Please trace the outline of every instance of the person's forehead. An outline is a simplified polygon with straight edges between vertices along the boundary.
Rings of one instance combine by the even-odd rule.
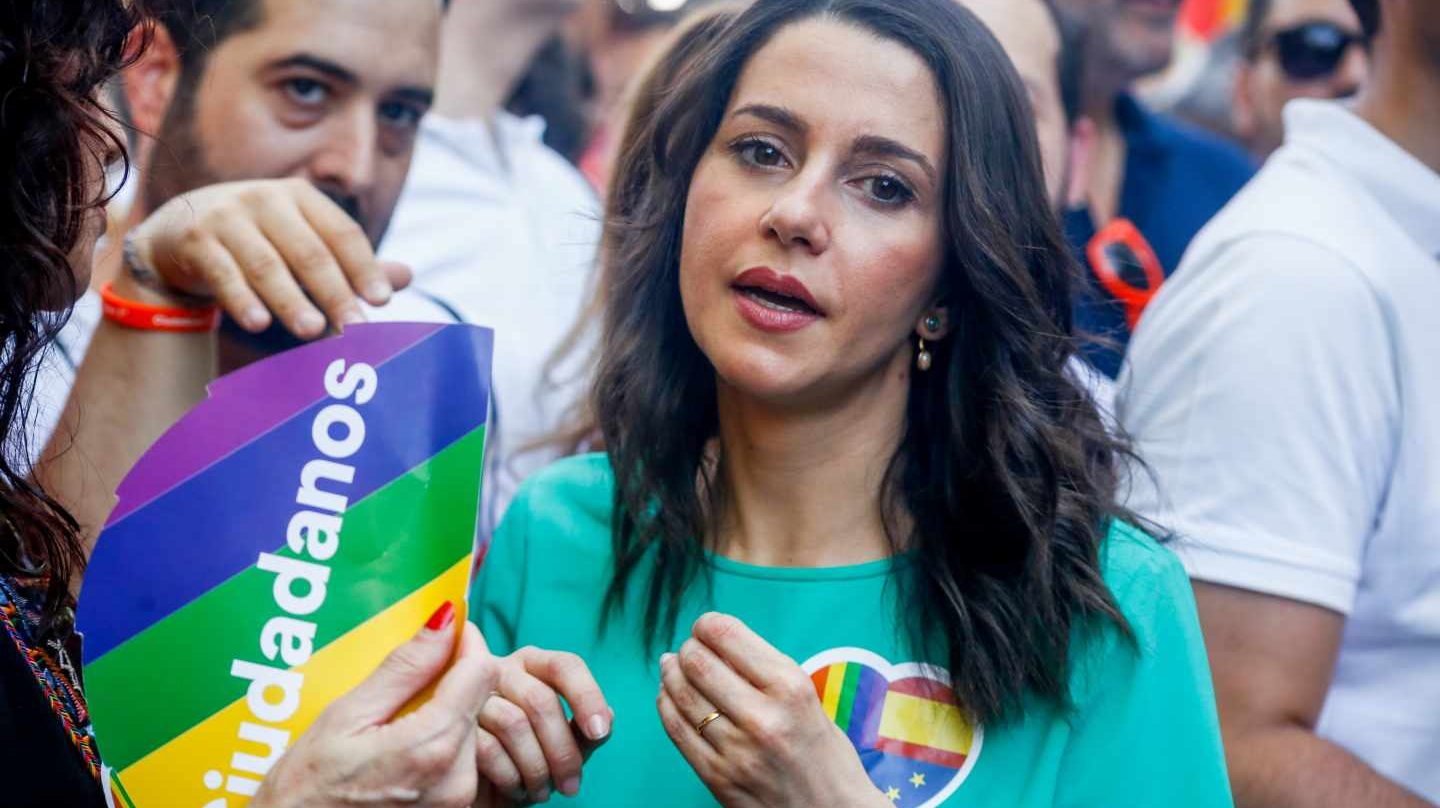
[[[1058,95],[1058,62],[1061,45],[1060,32],[1053,16],[1042,0],[959,0],[961,4],[974,13],[991,31],[1002,46],[1031,91],[1047,91]]]
[[[260,0],[264,10],[260,25],[232,36],[222,47],[232,44],[260,63],[286,59],[301,54],[336,65],[357,76],[361,82],[428,87],[434,83],[437,66],[441,17],[441,0]]]
[[[735,108],[757,103],[781,106],[805,119],[807,123],[853,135],[870,135],[891,138],[930,157],[933,163],[943,153],[944,121],[935,79],[927,64],[910,49],[849,24],[827,20],[806,20],[783,28],[749,60],[742,73],[731,104]]]
[[[1347,0],[1272,0],[1272,5],[1265,23],[1266,29],[1273,31],[1303,22],[1318,20],[1333,22],[1349,29],[1359,31],[1360,24],[1352,6]]]

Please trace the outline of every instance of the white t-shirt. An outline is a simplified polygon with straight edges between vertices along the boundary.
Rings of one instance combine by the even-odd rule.
[[[1388,777],[1431,800],[1440,800],[1440,256],[1440,177],[1337,102],[1295,101],[1286,109],[1287,144],[1240,195],[1196,238],[1179,270],[1163,288],[1139,325],[1121,381],[1120,417],[1159,482],[1159,491],[1138,473],[1130,506],[1178,534],[1177,550],[1194,578],[1322,606],[1348,616],[1332,685],[1317,730]]]
[[[597,255],[601,228],[599,201],[581,173],[543,143],[544,121],[539,118],[522,119],[501,112],[491,126],[480,120],[453,120],[430,114],[422,125],[410,174],[380,256],[408,264],[417,274],[412,288],[397,295],[389,305],[370,312],[371,319],[387,321],[464,322],[494,329],[493,400],[481,521],[482,539],[493,529],[523,478],[557,458],[553,453],[520,450],[551,433],[586,392],[583,368],[574,363],[546,379],[546,365],[581,314]]]
[[[77,371],[101,318],[101,304],[99,294],[88,290],[77,302],[68,321],[41,358],[35,377],[28,423],[27,447],[30,463],[38,460],[57,426],[75,382]]]

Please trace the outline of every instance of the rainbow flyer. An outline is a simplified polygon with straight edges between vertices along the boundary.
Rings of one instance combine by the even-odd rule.
[[[209,397],[159,440],[125,480],[86,577],[77,621],[85,637],[85,676],[90,705],[116,805],[227,808],[246,805],[264,776],[329,703],[368,676],[388,652],[410,638],[446,599],[462,606],[470,577],[489,409],[493,332],[477,327],[396,323],[353,326],[342,335],[278,355],[214,383]]]

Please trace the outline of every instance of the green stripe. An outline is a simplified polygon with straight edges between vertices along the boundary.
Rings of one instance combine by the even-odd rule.
[[[112,771],[111,780],[113,787],[119,790],[119,795],[123,800],[127,808],[136,808],[135,804],[122,783],[117,772]]]
[[[272,591],[275,575],[252,567],[243,571],[104,656],[86,669],[87,688],[107,764],[122,771],[143,757],[245,695],[246,681],[228,676],[233,659],[271,665],[259,648],[260,631],[269,619],[285,614],[274,604]],[[479,481],[485,436],[483,426],[351,507],[345,513],[340,553],[328,563],[331,569],[325,604],[306,619],[318,626],[314,647],[316,652],[449,569],[471,550],[478,511]],[[277,555],[296,557],[286,546]],[[197,531],[195,541],[205,541],[204,531]]]
[[[837,725],[849,731],[851,719],[861,671],[861,666],[857,664],[846,663],[844,667],[845,673],[844,680],[837,709]]]

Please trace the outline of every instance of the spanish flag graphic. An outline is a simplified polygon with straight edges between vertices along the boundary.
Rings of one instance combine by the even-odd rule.
[[[908,808],[935,808],[959,788],[977,761],[983,739],[983,729],[971,726],[957,705],[944,675],[932,668],[915,664],[893,665],[877,655],[861,649],[837,649],[818,655],[805,664],[826,712],[850,738],[875,785],[896,805]]]

